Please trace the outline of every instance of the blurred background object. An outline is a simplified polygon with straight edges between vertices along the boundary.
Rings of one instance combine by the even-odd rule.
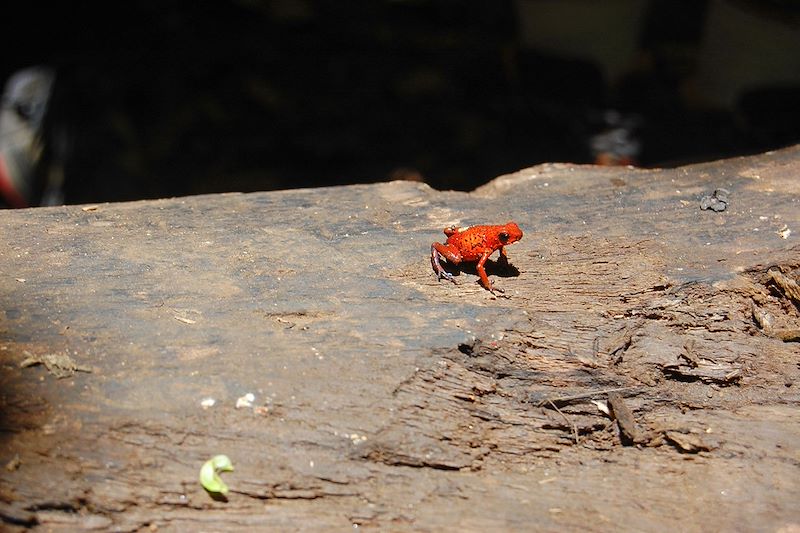
[[[603,115],[603,121],[604,129],[590,138],[590,143],[594,164],[606,166],[618,166],[637,165],[642,143],[638,139],[637,130],[641,124],[640,116],[632,115],[624,115],[614,110],[607,110]]]
[[[30,2],[14,3],[4,14],[0,79],[6,83],[0,145],[7,169],[3,197],[7,206],[128,200],[203,193],[308,187],[400,179],[423,180],[434,188],[469,190],[496,176],[546,161],[667,166],[763,151],[800,142],[800,2],[785,0],[499,0],[492,2],[444,0],[358,0],[346,3],[317,0],[231,0],[190,5],[148,0],[118,4]],[[33,85],[45,116],[35,119],[14,102],[13,76],[35,65],[47,65]]]
[[[42,67],[33,67],[13,73],[7,80],[0,102],[0,200],[10,207],[19,208],[40,204],[42,199],[44,187],[42,175],[44,143],[43,134],[43,124],[51,94],[55,74],[50,69]]]

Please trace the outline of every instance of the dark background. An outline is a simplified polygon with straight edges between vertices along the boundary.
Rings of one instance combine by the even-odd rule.
[[[396,178],[422,179],[434,187],[468,190],[500,174],[547,161],[592,162],[591,137],[609,127],[603,113],[613,108],[629,119],[631,137],[641,145],[635,162],[642,166],[667,166],[773,149],[800,141],[800,50],[789,47],[765,55],[775,79],[750,80],[725,99],[713,87],[739,75],[729,66],[738,55],[751,53],[746,34],[754,25],[737,18],[726,22],[723,12],[733,10],[780,34],[798,34],[800,9],[794,1],[644,1],[638,24],[617,28],[602,16],[588,22],[586,55],[529,45],[537,24],[521,8],[538,0],[467,2],[451,0],[267,1],[251,0],[184,3],[152,0],[133,2],[32,2],[6,10],[2,17],[0,82],[16,70],[33,65],[50,65],[58,74],[45,133],[66,132],[67,148],[45,160],[64,169],[64,200],[69,203],[146,198],[224,191],[246,191],[378,181]],[[590,55],[622,30],[631,32],[635,46],[612,74]],[[547,26],[553,34],[579,23],[581,0],[575,0],[576,13]],[[745,38],[710,42],[715,26]],[[769,51],[769,36],[755,36]]]

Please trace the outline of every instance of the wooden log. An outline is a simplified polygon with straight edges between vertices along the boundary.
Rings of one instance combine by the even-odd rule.
[[[800,146],[782,151],[674,169],[649,170],[546,164],[499,178],[472,193],[436,192],[423,184],[406,182],[249,194],[230,194],[138,202],[0,212],[0,352],[2,389],[0,515],[8,528],[40,525],[47,529],[332,530],[366,526],[389,530],[613,530],[781,530],[800,524],[797,465],[800,436],[798,344],[774,333],[800,329],[800,315],[791,289],[800,277]],[[438,282],[430,267],[429,248],[447,226],[505,222],[515,220],[526,235],[507,250],[512,268],[489,261],[486,272],[504,294],[493,295],[480,286],[467,264],[453,283]],[[622,448],[601,400],[611,391],[635,414],[638,430],[665,437],[640,448]],[[230,489],[226,499],[213,499],[197,482],[201,465],[217,454],[229,455],[236,470],[221,474]],[[724,188],[725,210],[703,210],[702,198]]]

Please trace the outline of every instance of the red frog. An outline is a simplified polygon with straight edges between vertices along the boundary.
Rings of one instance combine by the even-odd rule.
[[[443,230],[448,239],[446,244],[435,242],[431,245],[431,263],[434,271],[437,275],[438,279],[445,278],[455,283],[454,276],[445,270],[440,263],[442,256],[451,264],[458,265],[463,261],[470,262],[477,262],[476,268],[483,286],[491,292],[503,290],[494,288],[489,280],[484,268],[484,264],[491,254],[500,249],[500,261],[507,263],[507,255],[504,247],[520,240],[524,234],[515,222],[509,222],[504,225],[485,225],[468,227],[463,229],[453,226]]]

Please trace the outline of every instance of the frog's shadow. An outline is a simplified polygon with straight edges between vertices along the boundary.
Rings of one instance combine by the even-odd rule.
[[[488,276],[507,277],[517,277],[521,274],[520,270],[508,261],[494,260],[490,259],[485,262],[484,268]],[[477,269],[477,262],[463,262],[457,265],[444,261],[441,264],[447,272],[455,276],[459,276],[462,272],[478,276]]]

